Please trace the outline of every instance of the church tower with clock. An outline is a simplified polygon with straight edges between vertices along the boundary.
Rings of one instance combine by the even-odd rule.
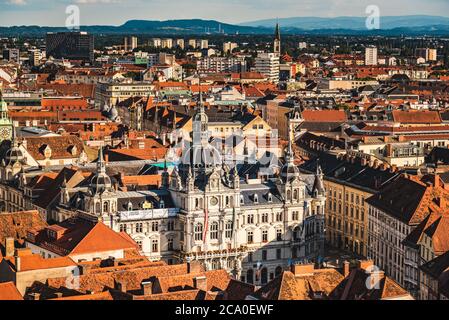
[[[1,91],[0,92],[0,143],[5,140],[11,140],[12,138],[12,134],[13,126],[12,122],[9,117],[8,112],[8,108],[6,103],[3,98]]]

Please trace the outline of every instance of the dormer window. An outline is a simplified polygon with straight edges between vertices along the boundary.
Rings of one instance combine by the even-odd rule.
[[[244,198],[242,194],[240,197],[240,204],[244,204]]]
[[[256,194],[254,194],[254,203],[257,204],[258,204],[258,195]]]
[[[164,200],[160,200],[160,208],[163,209],[165,208],[165,201]]]
[[[273,199],[272,194],[270,193],[268,193],[267,198],[268,202],[271,203],[272,203]]]
[[[127,205],[127,209],[128,211],[132,211],[133,209],[133,205],[131,201],[129,201]]]

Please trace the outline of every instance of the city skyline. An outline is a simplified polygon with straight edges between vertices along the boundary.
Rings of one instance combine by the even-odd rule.
[[[188,3],[173,3],[157,0],[148,1],[136,0],[77,0],[73,1],[63,0],[52,1],[44,0],[40,1],[30,0],[1,0],[0,5],[3,9],[0,13],[1,26],[31,25],[52,26],[63,26],[67,17],[65,13],[66,7],[73,4],[78,5],[81,11],[81,25],[120,25],[131,19],[154,20],[191,19],[195,18],[218,21],[235,24],[258,20],[273,18],[308,17],[333,17],[348,16],[361,17],[366,15],[365,11],[368,5],[378,5],[381,15],[390,16],[400,15],[405,16],[415,14],[445,16],[441,14],[449,9],[449,2],[442,0],[433,0],[424,2],[416,0],[408,1],[402,0],[392,3],[385,0],[380,0],[373,3],[367,0],[361,0],[354,4],[349,1],[335,0],[324,0],[319,2],[308,0],[302,1],[282,0],[278,1],[268,0],[258,1],[252,0],[240,1],[232,0],[225,3],[215,0],[208,1],[202,0],[195,0]]]

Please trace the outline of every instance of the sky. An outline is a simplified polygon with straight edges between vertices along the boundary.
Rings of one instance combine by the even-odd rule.
[[[334,17],[339,16],[366,16],[365,11],[368,5],[377,5],[382,15],[413,15],[420,14],[449,16],[449,0],[170,0],[9,0],[0,0],[0,26],[23,25],[64,26],[67,17],[66,10],[67,6],[75,4],[80,8],[80,19],[81,25],[120,25],[131,19],[160,20],[198,18],[216,20],[227,23],[238,23],[263,19],[296,17],[303,16]]]

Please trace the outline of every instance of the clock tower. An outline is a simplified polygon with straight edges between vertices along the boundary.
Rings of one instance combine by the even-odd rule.
[[[8,108],[6,103],[3,98],[1,91],[0,92],[0,143],[5,140],[11,140],[12,138],[12,134],[13,126],[12,122],[9,117],[8,112]]]

